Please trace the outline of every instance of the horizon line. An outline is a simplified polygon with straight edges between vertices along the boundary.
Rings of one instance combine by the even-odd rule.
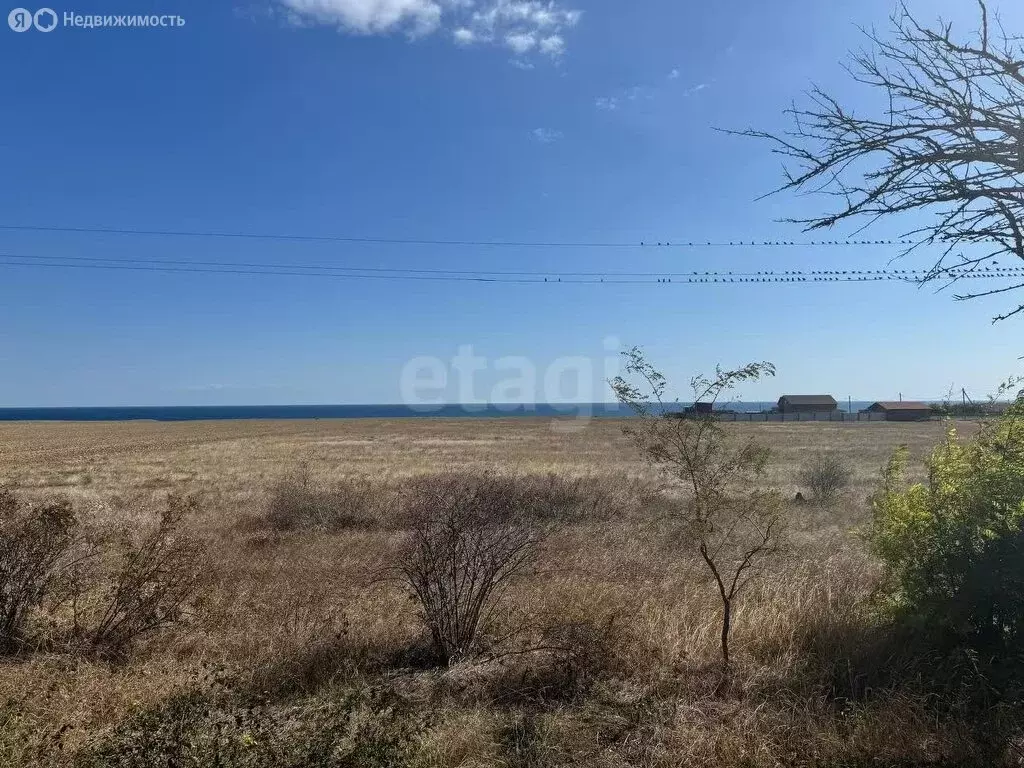
[[[487,401],[483,402],[449,402],[440,404],[420,405],[395,402],[291,403],[175,404],[143,405],[139,404],[127,405],[0,405],[0,411],[49,410],[167,409],[174,408],[186,409],[235,408],[338,408],[359,407],[402,408],[427,413],[431,411],[452,408],[478,409],[495,408],[521,409],[542,407],[551,408],[564,408],[586,406],[600,406],[629,407],[619,401],[576,401],[516,403]],[[757,405],[774,405],[778,400],[739,400],[715,402],[716,407],[727,408],[730,404]],[[902,401],[940,404],[953,401],[943,398],[902,397]],[[846,403],[900,402],[900,399],[875,398],[857,398],[847,397]],[[693,400],[674,400],[661,403],[665,406],[695,404]],[[995,402],[1012,402],[1014,398],[1005,398]],[[845,402],[837,399],[837,404],[840,408]]]

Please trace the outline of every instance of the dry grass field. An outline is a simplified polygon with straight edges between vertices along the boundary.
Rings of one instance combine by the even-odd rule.
[[[126,658],[113,661],[41,647],[0,665],[0,765],[121,765],[582,766],[960,765],[973,758],[983,737],[933,702],[926,684],[898,673],[900,649],[877,639],[867,607],[877,570],[857,536],[881,467],[897,444],[907,444],[916,463],[941,439],[943,424],[795,424],[729,425],[773,447],[767,481],[792,500],[801,464],[818,451],[832,451],[853,469],[853,481],[835,506],[793,505],[790,547],[744,594],[735,618],[733,670],[726,676],[718,666],[717,596],[657,492],[660,481],[622,435],[620,422],[600,419],[579,430],[546,420],[419,420],[273,422],[0,424],[0,481],[27,499],[66,494],[83,516],[129,527],[150,524],[169,493],[197,494],[201,505],[186,525],[209,549],[202,599],[183,621],[149,637]],[[423,626],[403,584],[381,577],[405,532],[387,519],[387,500],[416,476],[450,470],[579,478],[602,503],[549,535],[531,577],[512,584],[499,618],[525,640],[567,636],[575,652],[568,656],[536,650],[442,667],[423,661]],[[275,484],[302,464],[318,486],[356,479],[379,489],[381,520],[337,530],[274,530],[264,518]],[[332,734],[330,747],[294,757],[326,733]],[[153,758],[187,742],[187,758]]]

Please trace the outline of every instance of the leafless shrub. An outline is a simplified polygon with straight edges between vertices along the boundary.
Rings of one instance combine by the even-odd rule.
[[[186,519],[197,510],[196,499],[171,496],[155,528],[141,536],[124,533],[106,536],[98,564],[89,569],[86,577],[78,580],[70,596],[74,636],[88,648],[108,657],[121,657],[141,638],[180,621],[199,591],[205,564],[205,550],[201,542],[183,530]]]
[[[535,558],[543,529],[534,516],[539,505],[536,493],[506,478],[483,475],[444,474],[421,478],[411,487],[403,513],[410,530],[400,553],[397,568],[420,607],[435,652],[446,663],[463,659],[481,650],[481,643],[493,611],[512,580],[529,569]]]
[[[852,470],[836,455],[829,453],[818,453],[802,466],[798,478],[800,485],[810,490],[815,500],[820,504],[831,504],[849,484],[852,478]]]
[[[384,489],[376,489],[367,478],[351,478],[329,485],[311,479],[307,466],[303,465],[296,471],[282,478],[272,489],[269,502],[262,521],[271,528],[278,531],[303,530],[311,529],[329,531],[336,531],[364,524],[373,517],[372,511],[379,505],[379,495]]]
[[[665,473],[688,497],[676,513],[715,582],[722,605],[721,650],[724,667],[729,667],[732,614],[736,599],[763,565],[780,551],[785,521],[780,497],[775,491],[759,487],[770,451],[752,440],[736,441],[710,412],[685,419],[663,417],[671,405],[666,402],[667,380],[636,347],[624,352],[627,373],[635,383],[618,376],[610,383],[619,401],[634,411],[636,417],[623,430],[653,466]],[[738,384],[774,375],[774,365],[760,361],[732,371],[717,367],[713,379],[699,374],[692,379],[693,402],[715,402]]]
[[[612,520],[634,513],[652,501],[656,495],[655,490],[636,479],[620,476],[598,478],[590,476],[570,477],[553,473],[541,475],[507,476],[494,481],[506,484],[507,492],[520,498],[523,504],[523,511],[544,522],[561,523],[580,522],[586,520],[594,522]]]
[[[0,488],[0,653],[16,652],[22,645],[27,621],[31,611],[41,604],[54,584],[69,564],[69,558],[77,527],[77,520],[69,500],[58,499],[38,504],[22,502],[10,491]]]
[[[610,668],[613,662],[614,650],[616,639],[614,615],[603,622],[583,619],[561,621],[544,628],[542,641],[558,651],[566,669],[567,681],[570,687],[574,689],[583,684],[587,684]]]
[[[501,707],[533,709],[557,703],[564,704],[581,700],[598,680],[610,672],[615,662],[614,634],[610,623],[598,624],[584,620],[567,620],[553,623],[542,629],[535,645],[479,658],[472,663],[453,668],[443,677],[441,690],[461,705],[470,707],[498,703]]]

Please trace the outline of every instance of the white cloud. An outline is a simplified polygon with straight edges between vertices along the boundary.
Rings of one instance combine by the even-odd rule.
[[[434,0],[282,0],[285,7],[295,13],[303,21],[338,26],[347,31],[362,34],[379,34],[401,29],[413,34],[428,34],[436,30],[440,23],[442,12],[441,6]]]
[[[607,111],[615,111],[621,107],[630,108],[630,102],[654,101],[665,95],[669,89],[675,90],[678,86],[671,86],[664,83],[655,86],[647,85],[635,85],[621,89],[611,95],[601,96],[595,100],[595,106],[599,109]],[[715,78],[709,81],[700,83],[681,91],[682,95],[686,97],[693,96],[710,87],[715,83]],[[667,79],[674,81],[680,78],[682,73],[677,69],[671,69]]]
[[[599,110],[614,111],[624,107],[628,107],[630,102],[652,101],[660,95],[660,89],[647,85],[635,85],[623,88],[612,94],[596,98],[595,105]]]
[[[556,142],[564,138],[564,134],[560,131],[547,128],[537,128],[531,131],[531,136],[540,143],[549,144]]]
[[[566,32],[578,24],[582,11],[562,7],[561,0],[276,0],[291,23],[302,26],[317,24],[336,26],[345,32],[369,35],[402,32],[414,37],[428,35],[444,29],[457,44],[487,43],[504,47],[519,56],[534,52],[553,58],[561,56],[566,50]]]
[[[562,36],[556,34],[541,39],[539,43],[539,50],[543,53],[553,56],[558,56],[565,52],[565,41]]]
[[[235,388],[227,384],[203,384],[187,385],[181,388],[182,390],[190,392],[198,392],[221,391]]]
[[[554,32],[575,26],[581,18],[582,12],[575,10],[564,10],[553,0],[545,2],[538,0],[487,0],[485,7],[472,13],[472,18],[477,26],[494,32],[502,28],[525,28],[535,31],[549,31]]]
[[[506,45],[515,53],[521,55],[530,51],[537,45],[537,40],[535,35],[530,32],[517,32],[506,35],[505,40]]]
[[[648,86],[637,85],[626,89],[623,93],[626,98],[631,101],[635,101],[639,99],[652,99],[655,95],[655,90]]]

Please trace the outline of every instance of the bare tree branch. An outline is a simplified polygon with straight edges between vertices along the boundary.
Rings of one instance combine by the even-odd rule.
[[[819,88],[811,89],[809,106],[786,109],[795,127],[780,134],[754,129],[727,132],[769,141],[773,152],[786,159],[783,185],[773,192],[786,190],[823,194],[840,202],[831,212],[807,219],[786,219],[808,231],[830,228],[848,220],[866,216],[869,224],[894,214],[917,212],[937,213],[935,220],[907,234],[917,240],[903,255],[923,245],[944,247],[943,254],[921,282],[960,278],[950,270],[965,263],[982,264],[1006,256],[1024,260],[1024,241],[1021,224],[1024,219],[1024,48],[1019,37],[1011,36],[1001,29],[994,35],[984,0],[980,0],[980,29],[967,40],[954,40],[951,24],[938,23],[934,29],[921,25],[902,4],[892,17],[893,33],[890,39],[865,29],[869,49],[853,54],[847,68],[854,82],[885,92],[888,108],[878,119],[855,114]],[[960,249],[991,245],[982,256],[958,254],[962,264],[949,265],[945,260]],[[971,299],[990,293],[963,296]]]

